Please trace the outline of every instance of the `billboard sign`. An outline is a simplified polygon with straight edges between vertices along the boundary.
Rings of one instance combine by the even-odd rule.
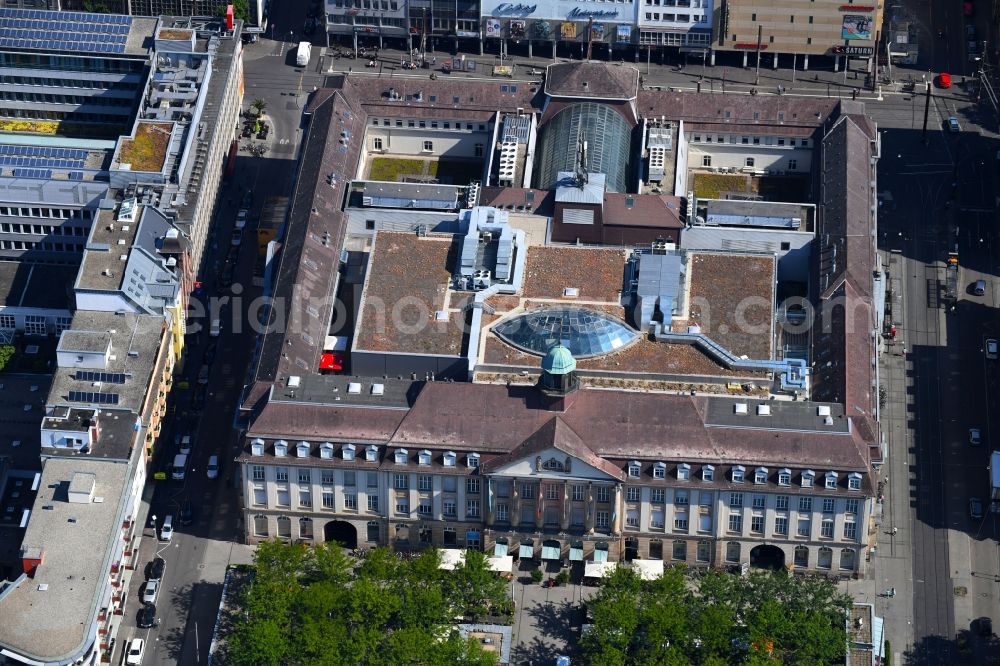
[[[577,38],[577,26],[575,22],[562,22],[560,25],[560,38],[563,40],[572,40]]]
[[[523,20],[511,20],[509,27],[509,36],[514,39],[523,39],[526,35],[526,22]]]
[[[842,39],[847,40],[872,40],[872,20],[870,16],[858,15],[844,15],[842,25]]]
[[[501,33],[500,26],[500,21],[496,19],[487,19],[485,23],[485,33],[486,37],[500,37]]]

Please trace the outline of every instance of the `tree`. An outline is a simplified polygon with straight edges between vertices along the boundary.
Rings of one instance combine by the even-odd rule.
[[[463,639],[453,626],[450,590],[439,568],[439,554],[432,550],[413,560],[401,561],[387,549],[376,549],[357,567],[338,544],[326,544],[313,548],[273,541],[262,543],[256,552],[252,582],[237,601],[242,610],[227,641],[228,661],[236,666],[259,664],[266,666],[396,666],[400,664],[418,664],[430,666],[486,666],[496,664],[495,656],[483,650],[477,642]],[[478,579],[481,563],[473,556],[464,574],[470,585],[481,589],[471,597],[494,594],[489,581]]]
[[[448,599],[456,606],[456,615],[472,616],[473,621],[479,621],[493,609],[503,604],[507,597],[507,584],[497,573],[490,569],[485,554],[479,551],[467,550],[463,562],[455,569],[447,580]]]
[[[221,16],[225,16],[227,10],[228,4],[232,4],[234,8],[234,18],[245,23],[249,22],[250,18],[248,0],[231,0],[231,2],[226,4],[221,4],[216,11],[217,15]]]
[[[0,371],[3,371],[14,356],[16,352],[16,348],[12,345],[0,345]]]
[[[261,98],[255,98],[251,104],[251,108],[255,111],[257,115],[262,115],[267,106],[267,102]]]
[[[684,570],[675,566],[653,581],[642,581],[631,570],[619,569],[606,579],[599,593],[590,602],[593,626],[580,642],[586,662],[642,666],[683,664],[769,666],[784,664],[842,664],[847,643],[846,622],[851,602],[830,581],[817,577],[793,577],[784,572],[751,571],[743,577],[718,571],[707,571],[692,585],[685,579]]]

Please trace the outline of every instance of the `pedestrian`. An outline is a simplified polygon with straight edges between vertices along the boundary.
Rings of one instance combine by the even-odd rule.
[[[894,536],[897,534],[898,530],[898,528],[894,526],[893,526],[891,530],[891,534]]]

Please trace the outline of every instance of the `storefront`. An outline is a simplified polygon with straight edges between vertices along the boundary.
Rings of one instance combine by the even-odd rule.
[[[586,58],[589,46],[593,59],[608,59],[627,52],[631,58],[638,36],[634,29],[637,3],[633,2],[617,3],[563,0],[534,0],[522,3],[487,1],[482,4],[482,35],[489,48],[509,55],[511,47],[525,49],[528,56],[556,57],[558,50],[568,57]]]

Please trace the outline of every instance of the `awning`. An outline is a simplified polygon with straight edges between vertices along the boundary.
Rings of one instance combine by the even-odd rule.
[[[487,565],[491,570],[502,573],[508,573],[512,572],[513,566],[513,556],[506,555],[487,558]]]
[[[461,549],[441,549],[441,560],[439,568],[445,570],[453,570],[465,560],[465,550]]]
[[[498,557],[502,557],[507,556],[508,550],[508,543],[496,543],[494,547],[494,556]]]
[[[569,561],[583,561],[583,547],[571,546],[569,553]]]
[[[533,544],[521,544],[519,548],[519,557],[522,558],[532,559],[534,556],[534,549]]]
[[[557,560],[561,559],[560,554],[560,546],[555,546],[545,545],[543,544],[541,552],[541,560]]]
[[[593,562],[607,562],[608,558],[608,550],[607,549],[595,549],[594,553]]]
[[[610,575],[617,567],[617,563],[613,562],[595,561],[586,563],[584,576],[592,578],[602,578]]]
[[[662,576],[664,569],[664,564],[662,560],[633,560],[630,565],[631,567],[641,579],[647,581],[654,580]]]

